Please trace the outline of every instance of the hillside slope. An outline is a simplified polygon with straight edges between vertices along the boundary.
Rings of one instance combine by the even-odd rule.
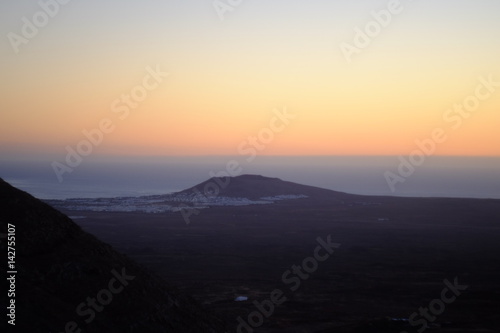
[[[189,297],[181,295],[178,291],[125,256],[117,252],[113,248],[80,229],[70,218],[28,194],[13,187],[0,178],[0,197],[1,245],[3,253],[7,253],[5,236],[8,224],[15,224],[16,236],[16,332],[63,332],[70,326],[69,332],[79,332],[77,328],[85,332],[226,332],[224,323],[206,312],[201,306]],[[1,293],[4,300],[7,293]]]

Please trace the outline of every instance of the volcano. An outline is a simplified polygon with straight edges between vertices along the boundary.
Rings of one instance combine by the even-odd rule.
[[[185,190],[175,193],[181,195],[187,195],[193,193],[200,193],[206,196],[219,196],[237,198],[246,198],[254,200],[265,197],[288,196],[323,197],[341,196],[346,195],[345,193],[304,185],[282,180],[278,178],[274,178],[257,175],[246,174],[234,177],[213,177],[205,181]]]

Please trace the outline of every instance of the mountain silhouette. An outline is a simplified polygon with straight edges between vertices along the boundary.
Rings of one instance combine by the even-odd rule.
[[[225,324],[207,312],[191,298],[183,295],[160,278],[83,230],[68,217],[50,206],[0,179],[0,194],[1,248],[7,253],[6,237],[8,224],[15,225],[15,267],[17,271],[15,285],[16,325],[15,332],[80,332],[128,332],[197,332],[225,332]],[[4,299],[8,295],[1,293]]]
[[[309,197],[321,197],[330,196],[339,197],[347,194],[325,189],[286,181],[276,178],[265,177],[260,175],[254,175],[246,174],[234,177],[213,177],[205,181],[187,189],[176,193],[177,194],[185,194],[200,193],[204,195],[209,195],[229,197],[239,197],[253,199],[283,195],[303,195]]]

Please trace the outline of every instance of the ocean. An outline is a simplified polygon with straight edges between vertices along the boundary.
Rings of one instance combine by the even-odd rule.
[[[139,196],[170,193],[182,190],[197,184],[215,175],[223,175],[230,160],[240,174],[257,174],[280,179],[354,194],[429,197],[443,197],[500,198],[500,158],[492,157],[454,157],[432,156],[426,158],[423,164],[413,166],[413,171],[400,167],[401,162],[398,156],[258,156],[251,162],[246,160],[247,156],[174,157],[99,157],[89,156],[69,173],[65,173],[60,183],[51,165],[53,160],[39,158],[32,160],[21,158],[0,159],[0,177],[13,185],[41,199],[55,199]],[[390,172],[401,181],[394,182],[393,192],[386,179],[385,172]]]

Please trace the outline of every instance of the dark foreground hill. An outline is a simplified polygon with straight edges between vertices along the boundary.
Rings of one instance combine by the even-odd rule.
[[[0,201],[1,241],[2,253],[7,254],[6,234],[8,224],[15,225],[16,249],[15,267],[17,271],[15,285],[15,327],[8,325],[16,332],[183,332],[225,332],[224,323],[209,314],[195,301],[181,294],[162,280],[93,236],[81,230],[70,218],[28,194],[13,187],[0,179]],[[8,293],[1,291],[4,300]]]

